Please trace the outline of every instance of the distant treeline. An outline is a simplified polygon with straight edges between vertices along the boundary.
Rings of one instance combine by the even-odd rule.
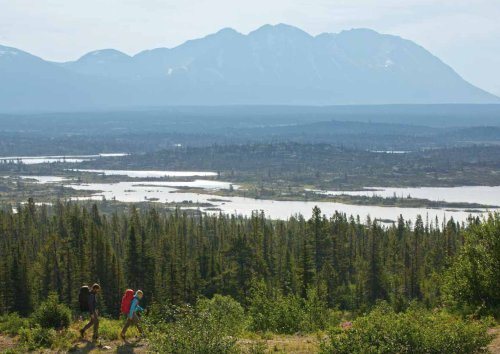
[[[498,144],[500,140],[500,105],[449,105],[421,106],[402,105],[398,106],[278,107],[173,107],[169,109],[104,112],[85,112],[30,114],[0,114],[0,155],[32,155],[35,150],[39,154],[90,154],[104,152],[127,152],[136,153],[156,151],[180,144],[184,146],[198,146],[279,142],[322,143],[341,145],[363,149],[390,150],[412,150],[450,146],[462,146],[474,144]]]
[[[255,282],[264,283],[271,293],[306,297],[309,289],[316,289],[329,307],[355,311],[367,309],[380,299],[386,300],[396,308],[404,308],[412,298],[431,306],[440,304],[441,277],[464,242],[464,228],[452,220],[439,224],[437,220],[425,221],[420,217],[412,222],[401,219],[393,226],[386,229],[373,220],[360,221],[338,213],[328,219],[315,207],[311,219],[292,218],[287,221],[273,221],[256,212],[251,218],[219,215],[215,216],[188,215],[179,210],[171,213],[159,212],[152,207],[141,211],[134,208],[128,213],[101,214],[95,205],[89,208],[69,203],[37,207],[32,200],[20,207],[17,212],[0,211],[0,313],[13,311],[28,315],[50,292],[56,292],[61,301],[76,309],[78,291],[81,285],[99,282],[103,288],[103,310],[109,314],[117,315],[124,288],[144,289],[146,303],[157,301],[175,304],[194,303],[199,296],[230,295],[246,306]],[[472,224],[480,224],[479,219],[471,219]]]
[[[407,186],[500,185],[500,146],[483,146],[455,147],[417,151],[405,153],[393,153],[375,152],[338,145],[326,144],[303,144],[287,142],[289,143],[269,143],[234,145],[213,145],[205,147],[184,147],[163,150],[155,153],[140,154],[117,158],[101,159],[80,164],[85,168],[122,169],[188,170],[203,170],[223,172],[223,177],[232,181],[270,182],[283,181],[293,184],[309,184],[326,187]]]

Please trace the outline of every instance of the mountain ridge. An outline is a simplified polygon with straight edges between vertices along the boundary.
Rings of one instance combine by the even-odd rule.
[[[499,98],[468,83],[450,67],[420,45],[398,36],[382,34],[367,28],[346,30],[336,33],[324,33],[313,36],[298,28],[284,24],[262,26],[246,35],[231,28],[225,28],[201,38],[190,40],[171,48],[154,48],[130,55],[114,49],[103,49],[90,52],[73,61],[59,63],[47,61],[15,48],[0,46],[0,77],[10,84],[0,88],[0,112],[28,106],[34,109],[67,109],[122,108],[137,106],[264,104],[305,105],[371,104],[495,103],[500,103]]]

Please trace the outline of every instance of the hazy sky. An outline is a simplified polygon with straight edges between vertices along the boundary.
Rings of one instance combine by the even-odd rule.
[[[186,40],[206,35],[225,27],[231,27],[243,33],[247,33],[265,24],[285,23],[299,27],[314,35],[323,32],[338,32],[344,29],[363,27],[408,38],[422,45],[449,64],[468,81],[500,96],[500,0],[42,0],[0,0],[0,44],[16,47],[50,60],[62,61],[75,59],[88,51],[105,48],[115,48],[132,55],[144,49],[176,46]]]

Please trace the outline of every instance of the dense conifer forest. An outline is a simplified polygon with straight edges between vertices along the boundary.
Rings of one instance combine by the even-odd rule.
[[[392,226],[381,226],[376,221],[355,219],[339,213],[327,219],[317,207],[308,221],[301,216],[282,221],[269,219],[257,211],[249,218],[233,216],[158,210],[151,206],[100,212],[97,207],[68,202],[37,206],[31,198],[27,204],[0,210],[0,334],[19,335],[17,350],[22,351],[50,347],[59,351],[81,349],[76,334],[82,324],[71,320],[72,315],[78,314],[78,290],[84,284],[100,283],[102,287],[100,312],[104,315],[102,335],[107,340],[116,340],[122,322],[117,320],[124,288],[143,289],[145,295],[142,304],[150,310],[143,318],[147,333],[147,350],[137,352],[177,353],[266,353],[274,350],[254,337],[271,338],[278,334],[287,334],[296,347],[309,352],[332,353],[476,353],[484,350],[492,338],[487,332],[488,326],[497,326],[492,316],[499,316],[500,214],[491,214],[486,219],[470,218],[466,225],[449,220],[400,220]],[[316,333],[317,339],[304,339],[299,333]]]
[[[228,216],[188,215],[179,210],[171,214],[160,213],[153,208],[141,211],[133,208],[130,213],[101,214],[95,205],[90,209],[73,204],[60,203],[52,207],[38,207],[31,201],[15,213],[0,211],[1,260],[0,287],[1,311],[28,314],[51,292],[56,292],[61,301],[75,309],[79,286],[97,281],[102,284],[105,312],[116,316],[123,289],[127,287],[144,289],[147,302],[157,301],[175,304],[194,303],[199,296],[211,297],[215,294],[230,295],[244,305],[249,303],[252,286],[257,282],[263,282],[270,294],[306,296],[309,289],[315,289],[329,307],[353,311],[365,310],[380,300],[386,300],[396,308],[402,308],[412,299],[420,300],[430,307],[440,304],[440,277],[464,242],[464,227],[451,220],[444,222],[419,218],[414,221],[399,219],[397,225],[387,228],[369,220],[356,220],[339,213],[328,219],[316,208],[311,219],[292,218],[287,221],[271,221],[256,212],[250,219]],[[471,223],[480,223],[476,218]]]

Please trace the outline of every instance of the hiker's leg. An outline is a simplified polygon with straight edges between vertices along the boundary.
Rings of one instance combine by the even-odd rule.
[[[124,326],[121,332],[122,337],[124,337],[128,329],[128,328],[132,322],[132,321],[127,315],[127,318]]]
[[[94,329],[93,338],[94,340],[98,339],[99,333],[99,319],[97,315],[95,315],[94,320],[94,326],[93,331]]]
[[[83,328],[81,331],[83,333],[88,329],[94,324],[94,319],[92,315],[91,314],[90,320]]]
[[[133,318],[133,319],[136,326],[141,335],[144,333],[142,329],[142,327],[140,323],[140,320],[137,314],[135,312]]]

